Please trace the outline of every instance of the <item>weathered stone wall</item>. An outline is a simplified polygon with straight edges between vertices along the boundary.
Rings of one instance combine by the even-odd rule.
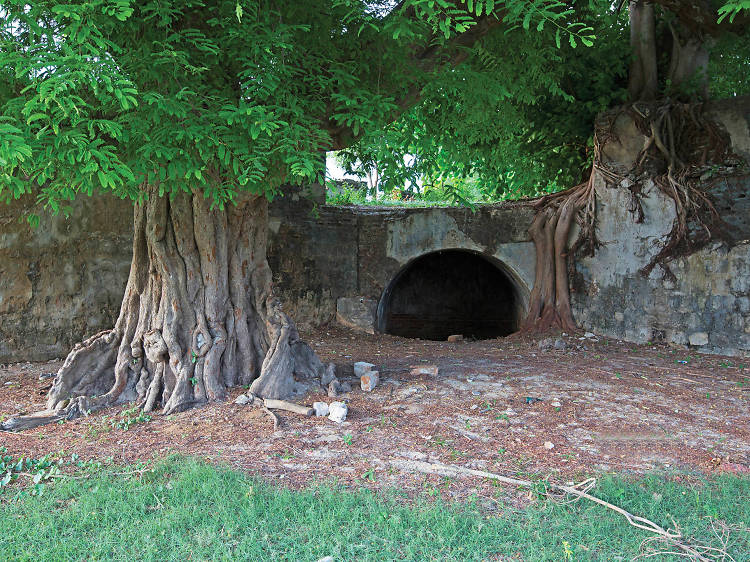
[[[275,276],[275,286],[288,311],[301,326],[330,322],[337,318],[342,323],[371,332],[376,328],[378,305],[388,285],[404,267],[416,258],[435,251],[453,249],[467,250],[483,255],[504,271],[517,287],[521,306],[525,306],[534,278],[534,252],[527,230],[533,215],[528,207],[514,203],[481,207],[474,211],[464,208],[334,207],[292,196],[273,203],[270,230],[269,261]]]
[[[376,330],[389,284],[416,258],[439,250],[460,249],[478,253],[504,271],[517,289],[519,308],[525,308],[534,277],[535,250],[527,232],[534,214],[527,204],[511,203],[480,207],[475,211],[464,208],[326,207],[321,188],[304,192],[293,190],[271,202],[268,255],[277,291],[289,313],[304,327],[337,320],[367,331]],[[735,227],[733,247],[713,246],[670,264],[678,281],[663,280],[658,267],[647,279],[638,272],[659,249],[674,220],[674,204],[647,181],[644,188],[644,222],[636,223],[629,211],[630,195],[627,189],[609,187],[597,179],[598,237],[604,244],[593,257],[578,262],[573,295],[574,316],[581,326],[592,331],[635,342],[661,340],[690,345],[704,352],[750,353],[750,179],[746,177],[716,184],[711,189],[723,218]],[[0,362],[61,357],[81,338],[111,327],[117,315],[130,263],[132,210],[131,203],[103,196],[78,200],[70,218],[52,217],[34,232],[18,220],[18,214],[34,202],[22,201],[0,206]],[[734,151],[750,161],[750,99],[713,105],[712,113],[730,134]],[[610,164],[624,171],[630,167],[645,139],[625,121],[618,124],[619,142],[611,141],[604,150]]]
[[[66,355],[69,349],[83,337],[111,327],[118,313],[129,269],[132,243],[132,207],[128,202],[109,197],[82,197],[76,204],[70,217],[44,217],[41,227],[33,231],[25,222],[19,222],[19,215],[33,207],[33,201],[21,199],[8,205],[0,204],[0,363],[21,360],[42,360]]]
[[[597,178],[597,235],[603,245],[593,257],[581,260],[577,265],[578,277],[573,295],[574,316],[580,325],[593,331],[634,342],[663,341],[687,345],[704,352],[739,354],[750,352],[750,176],[715,182],[706,178],[706,187],[723,219],[732,226],[733,245],[729,248],[717,243],[689,256],[672,261],[669,266],[677,281],[666,278],[657,266],[646,279],[639,272],[662,247],[675,219],[675,205],[649,180],[645,180],[642,200],[644,220],[637,224],[630,212],[630,192],[621,186],[608,187],[601,178]],[[750,99],[713,103],[709,114],[729,132],[733,151],[750,162]],[[609,141],[603,153],[610,166],[623,173],[630,169],[645,140],[624,114],[616,124],[618,141]]]

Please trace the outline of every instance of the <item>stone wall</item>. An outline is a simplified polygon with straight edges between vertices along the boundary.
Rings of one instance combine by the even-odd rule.
[[[393,281],[418,258],[435,251],[457,249],[478,254],[504,272],[517,292],[518,314],[523,315],[534,278],[535,250],[527,232],[534,213],[526,203],[509,203],[479,207],[476,211],[466,208],[326,207],[320,187],[304,191],[293,189],[270,204],[268,260],[274,273],[276,291],[293,318],[304,327],[338,321],[369,332],[382,327],[383,305]],[[664,280],[658,267],[647,279],[638,273],[664,241],[674,219],[674,204],[648,181],[644,185],[644,222],[636,223],[629,211],[630,191],[597,180],[598,237],[604,244],[593,257],[578,261],[572,297],[576,321],[587,330],[635,342],[662,340],[692,346],[701,351],[740,354],[750,353],[750,178],[743,177],[713,184],[711,191],[725,220],[735,227],[732,247],[714,245],[670,265],[678,281]],[[80,198],[70,218],[52,217],[34,232],[18,220],[19,213],[34,203],[23,200],[0,206],[0,362],[44,359],[63,356],[77,340],[112,326],[118,312],[130,262],[132,209],[129,202],[106,197]],[[750,99],[713,104],[711,112],[729,133],[734,151],[750,161]],[[619,142],[611,141],[604,149],[610,165],[627,171],[645,140],[629,121],[617,122]]]
[[[533,215],[528,206],[515,203],[483,206],[473,211],[467,208],[340,207],[326,206],[294,195],[273,203],[270,230],[269,261],[275,276],[275,287],[289,313],[302,326],[329,322],[337,318],[342,323],[372,332],[378,325],[378,307],[389,284],[412,260],[431,252],[454,249],[464,250],[479,254],[490,260],[512,280],[519,295],[519,306],[525,307],[534,277],[534,250],[527,232]]]
[[[661,248],[672,226],[675,215],[674,203],[649,180],[644,181],[643,198],[644,220],[638,224],[630,212],[630,192],[621,186],[607,187],[601,177],[597,179],[597,235],[603,245],[593,257],[584,259],[577,264],[578,276],[573,296],[574,316],[582,327],[603,334],[633,342],[664,341],[690,346],[700,351],[727,354],[744,354],[750,351],[750,177],[746,176],[717,182],[706,177],[706,185],[722,218],[731,225],[732,247],[715,243],[689,256],[672,261],[669,265],[677,280],[669,280],[657,266],[646,279],[639,272]],[[710,115],[730,134],[733,152],[750,163],[750,98],[714,103],[710,108]],[[609,165],[621,172],[629,170],[645,139],[626,116],[621,116],[616,124],[618,141],[610,141],[603,152]]]
[[[19,222],[19,215],[33,208],[33,202],[23,198],[8,205],[0,203],[0,363],[23,360],[42,360],[66,355],[70,348],[83,337],[111,327],[118,313],[129,269],[132,243],[132,207],[128,202],[109,197],[82,197],[76,204],[70,217],[44,217],[41,226],[33,231],[25,222]]]

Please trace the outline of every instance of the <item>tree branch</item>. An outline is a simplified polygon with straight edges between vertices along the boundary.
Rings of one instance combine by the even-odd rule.
[[[473,26],[466,31],[452,38],[444,44],[436,44],[437,35],[432,34],[423,46],[415,47],[408,56],[407,65],[413,69],[412,75],[413,80],[405,92],[396,101],[397,109],[388,117],[387,121],[391,122],[397,119],[400,115],[419,102],[425,84],[423,80],[427,75],[441,69],[453,68],[468,59],[470,47],[502,23],[502,15],[492,13],[479,18]],[[349,146],[355,142],[362,133],[355,134],[349,126],[338,124],[329,115],[324,120],[324,128],[331,134],[332,142],[331,150],[340,150]]]

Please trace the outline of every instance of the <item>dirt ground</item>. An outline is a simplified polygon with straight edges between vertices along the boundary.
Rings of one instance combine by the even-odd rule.
[[[750,473],[750,359],[704,355],[665,345],[638,346],[596,337],[563,336],[567,350],[541,350],[538,339],[515,336],[502,339],[456,343],[412,340],[383,335],[361,335],[337,327],[302,334],[325,362],[334,361],[346,373],[355,361],[373,362],[381,372],[381,383],[372,393],[364,393],[351,375],[353,391],[341,397],[349,404],[349,416],[343,424],[280,412],[281,426],[275,433],[270,417],[261,409],[229,402],[201,407],[166,417],[155,414],[150,421],[133,424],[127,431],[111,426],[126,407],[111,408],[81,419],[43,427],[20,434],[0,433],[0,444],[13,454],[37,457],[52,452],[77,453],[81,459],[95,458],[130,463],[174,453],[194,455],[235,465],[272,482],[295,487],[332,479],[345,485],[398,488],[464,498],[491,486],[480,479],[451,480],[405,469],[405,461],[416,460],[452,464],[514,476],[543,475],[561,481],[604,472],[641,473],[656,469],[697,475],[719,472]],[[58,370],[60,362],[0,365],[0,417],[42,409],[49,379],[40,380],[40,374]],[[412,366],[438,365],[439,375],[411,375]],[[334,400],[319,393],[308,395],[305,402]],[[236,388],[230,400],[244,391]]]

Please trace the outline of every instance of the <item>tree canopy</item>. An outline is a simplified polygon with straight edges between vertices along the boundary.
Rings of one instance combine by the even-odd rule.
[[[240,189],[272,195],[281,183],[318,178],[322,170],[321,151],[346,146],[353,139],[388,122],[413,104],[428,79],[468,56],[469,46],[494,26],[541,18],[553,21],[564,17],[557,2],[511,2],[502,4],[484,0],[457,2],[414,0],[401,3],[336,0],[330,2],[176,1],[93,0],[73,3],[4,1],[0,5],[0,196],[5,199],[36,191],[41,202],[55,210],[78,194],[102,190],[138,200],[145,185],[158,185],[160,194],[202,189],[222,207]],[[562,30],[580,37],[582,31],[562,26]]]
[[[621,45],[627,24],[610,3],[594,0],[564,4],[556,0],[463,1],[431,0],[378,1],[334,0],[329,2],[92,0],[67,3],[8,1],[0,2],[0,196],[5,200],[34,191],[43,205],[57,211],[78,194],[105,190],[137,201],[146,185],[158,185],[160,194],[201,189],[221,207],[242,190],[272,195],[283,182],[307,181],[321,177],[321,151],[347,147],[358,140],[355,155],[362,156],[415,154],[418,171],[430,180],[475,176],[499,194],[526,185],[543,186],[569,183],[571,171],[584,159],[592,114],[622,98],[628,51]],[[736,27],[745,4],[740,0],[729,2],[712,15]],[[716,87],[724,91],[747,79],[742,75]],[[391,166],[393,182],[403,181],[403,173]]]
[[[594,46],[581,45],[572,34],[565,42],[553,33],[530,33],[523,27],[495,29],[485,37],[464,64],[440,75],[423,89],[423,101],[384,129],[365,136],[339,156],[348,172],[363,175],[376,168],[381,191],[409,197],[412,193],[399,193],[406,184],[423,183],[422,197],[434,197],[464,203],[468,197],[490,200],[537,195],[570,187],[583,180],[591,164],[594,119],[599,112],[628,101],[629,69],[633,56],[629,42],[630,27],[627,8],[615,2],[576,2],[566,21],[582,23],[595,31]],[[709,44],[708,93],[714,99],[750,93],[750,39],[739,19],[723,28],[718,22],[731,23],[731,16],[742,15],[740,2],[677,16],[678,2],[665,2],[656,12],[655,44],[659,46],[659,96],[680,101],[694,101],[706,95],[697,87],[698,75],[676,85],[668,75],[674,41],[672,33],[680,24],[694,30],[691,37]],[[702,18],[706,25],[701,28],[694,20]]]

